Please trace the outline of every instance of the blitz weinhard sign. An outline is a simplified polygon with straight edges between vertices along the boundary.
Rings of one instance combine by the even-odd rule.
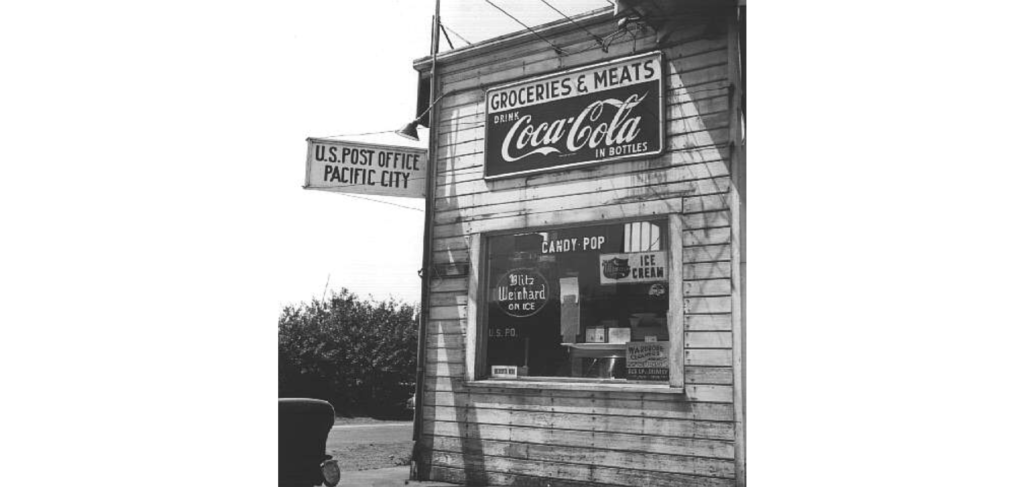
[[[306,179],[304,188],[345,193],[421,198],[425,198],[427,150],[415,148],[308,138]]]
[[[491,179],[654,155],[662,153],[664,133],[662,52],[654,52],[535,78],[491,89],[486,92],[485,161],[485,178]]]

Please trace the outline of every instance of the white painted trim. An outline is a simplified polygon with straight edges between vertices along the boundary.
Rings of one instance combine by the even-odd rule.
[[[684,388],[685,336],[685,309],[683,273],[683,243],[682,235],[685,230],[683,214],[675,213],[668,216],[669,276],[669,287],[668,331],[670,340],[669,363],[669,385],[674,388]]]
[[[481,294],[481,284],[483,268],[480,264],[481,260],[481,250],[482,238],[479,233],[469,234],[470,241],[469,248],[469,257],[470,261],[468,273],[469,278],[468,289],[468,298],[466,320],[466,338],[464,342],[465,350],[465,380],[472,381],[476,379],[478,349],[481,347],[478,342],[480,321],[479,317],[481,308],[478,304]]]

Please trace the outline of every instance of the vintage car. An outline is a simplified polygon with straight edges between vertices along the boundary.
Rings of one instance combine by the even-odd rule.
[[[334,423],[334,410],[330,403],[322,400],[303,398],[279,398],[279,464],[279,487],[310,487],[324,485],[335,487],[340,482],[340,471],[337,463],[331,456],[326,454],[326,443],[327,437]]]

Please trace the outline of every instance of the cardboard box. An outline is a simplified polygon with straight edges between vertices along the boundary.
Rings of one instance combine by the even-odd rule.
[[[586,343],[606,343],[605,327],[587,327],[586,332]]]
[[[655,336],[660,340],[669,340],[667,325],[667,321],[666,317],[660,317],[653,313],[637,313],[630,316],[630,323],[632,330],[632,336],[634,341],[643,341],[649,336]]]
[[[628,327],[617,327],[608,329],[608,343],[622,344],[631,341],[632,329]]]

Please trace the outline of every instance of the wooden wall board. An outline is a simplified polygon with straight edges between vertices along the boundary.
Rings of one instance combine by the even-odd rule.
[[[463,349],[466,344],[465,337],[460,334],[432,334],[426,336],[428,348],[454,348]]]
[[[449,362],[453,362],[464,363],[465,354],[463,349],[439,348],[427,348],[425,352],[426,363]]]
[[[591,180],[579,180],[556,185],[523,187],[516,190],[440,198],[435,202],[439,214],[448,216],[452,210],[470,212],[472,208],[484,208],[501,204],[526,205],[534,201],[552,198],[563,198],[567,195],[578,196],[582,202],[579,207],[617,202],[604,196],[591,196],[592,193],[615,191],[617,187],[634,188],[636,196],[644,195],[652,199],[676,198],[681,199],[676,204],[679,208],[676,213],[681,212],[682,206],[681,196],[691,195],[718,194],[727,191],[730,186],[728,177],[713,177],[674,181],[669,179],[681,179],[683,175],[692,174],[689,169],[695,165],[670,167],[665,170],[636,173]],[[464,229],[462,233],[446,233],[442,231],[437,238],[441,238],[478,232]],[[721,225],[705,225],[691,224],[686,229],[713,227]],[[533,209],[536,213],[549,212],[546,206],[538,206]],[[623,192],[607,194],[621,198]],[[445,229],[446,223],[437,223],[438,228]],[[590,185],[590,191],[585,190]]]
[[[465,250],[469,249],[469,235],[458,235],[456,236],[441,238],[435,238],[433,241],[432,250],[440,252],[442,251],[457,250]]]
[[[436,436],[430,436],[424,444],[433,450],[475,456],[487,456],[512,458],[545,462],[553,462],[584,465],[594,464],[610,467],[658,472],[691,474],[715,477],[731,478],[734,474],[732,459],[727,460],[683,455],[670,455],[637,451],[626,451],[603,448],[484,440],[475,441],[471,439]]]
[[[510,50],[504,56],[479,58],[441,67],[441,74],[445,80],[460,81],[476,79],[493,73],[528,72],[528,76],[542,75],[549,71],[568,69],[589,64],[596,60],[633,54],[633,37],[626,36],[611,43],[608,54],[600,52],[589,36],[578,31],[573,31],[553,40],[568,51],[576,51],[576,56],[557,56],[546,42],[537,41]],[[707,53],[724,51],[727,47],[726,39],[717,37],[711,38],[702,37],[697,27],[677,29],[662,45],[667,59],[674,60]],[[637,52],[645,51],[654,47],[654,36],[651,31],[640,35],[636,40]],[[618,26],[603,24],[592,30],[599,35],[606,35],[617,31]]]
[[[655,487],[677,487],[681,486],[704,487],[715,487],[732,486],[731,478],[712,477],[617,468],[594,465],[583,465],[527,460],[496,456],[469,456],[461,453],[443,452],[433,452],[428,461],[428,465],[440,465],[453,468],[504,472],[541,477],[617,485]]]
[[[438,481],[461,485],[475,485],[533,487],[616,487],[611,484],[603,484],[592,482],[581,482],[562,479],[543,478],[531,475],[520,475],[503,472],[486,471],[481,469],[467,470],[463,468],[452,468],[440,465],[431,465],[424,462],[420,469],[424,477]]]
[[[457,263],[469,263],[469,249],[461,249],[457,250],[436,251],[432,253],[432,261],[435,265],[439,265]],[[468,278],[460,279],[468,284]]]
[[[732,350],[696,349],[685,351],[685,363],[688,365],[702,365],[723,366],[732,365]],[[733,399],[728,398],[729,402]]]
[[[729,209],[729,199],[727,193],[720,194],[697,196],[685,197],[683,204],[683,214],[696,213],[708,211],[716,211]],[[721,175],[728,175],[728,167],[721,167]],[[723,161],[717,161],[713,166],[724,166]]]
[[[504,441],[575,447],[601,447],[617,451],[638,451],[674,455],[698,456],[708,458],[730,459],[734,454],[733,443],[728,440],[681,438],[600,431],[584,431],[475,423],[463,423],[448,421],[431,421],[428,430],[432,436],[445,436],[453,438],[463,438]]]
[[[506,410],[539,411],[543,412],[643,417],[719,421],[733,421],[734,413],[731,404],[725,403],[700,402],[689,400],[666,401],[660,400],[593,398],[570,398],[541,394],[515,395],[496,393],[479,393],[469,390],[449,394],[442,392],[426,395],[432,406]],[[703,393],[720,397],[721,390]]]
[[[684,281],[684,296],[728,296],[731,292],[731,279],[709,279],[707,280],[694,280]]]
[[[426,327],[426,335],[437,334],[465,334],[465,321],[459,320],[428,320]]]
[[[588,194],[566,194],[542,198],[536,197],[529,200],[521,200],[462,208],[452,208],[438,212],[435,221],[438,226],[507,217],[516,217],[539,206],[543,207],[545,212],[577,210],[583,208],[634,201],[641,198],[649,198],[654,190],[662,197],[680,197],[684,191],[697,191],[701,186],[700,181],[713,179],[710,174],[700,174],[701,179],[691,178],[683,182],[661,184],[649,181],[647,177],[638,178],[633,186],[607,189],[599,188]],[[704,228],[728,226],[727,213],[708,212],[710,213],[691,213],[686,216],[692,221],[686,228]],[[705,223],[694,220],[709,219],[716,217],[720,220]],[[684,166],[702,169],[706,172],[704,165]],[[725,225],[722,220],[724,216]]]
[[[453,362],[437,362],[426,364],[425,375],[428,379],[436,382],[437,379],[448,378],[460,378],[464,376],[465,372],[465,367],[463,363]],[[424,396],[429,403],[433,403],[435,397],[434,393]]]
[[[734,437],[733,423],[729,421],[692,420],[668,418],[655,418],[591,414],[557,413],[503,409],[463,408],[442,406],[425,405],[423,409],[423,420],[456,422],[474,425],[487,424],[583,431],[597,431],[686,438],[697,438],[733,441]],[[726,388],[731,396],[731,386],[702,386],[708,388]]]
[[[707,229],[689,230],[683,232],[682,237],[684,247],[709,245],[725,243],[729,243],[731,235],[731,228],[705,228]]]
[[[720,262],[731,260],[731,249],[729,244],[714,245],[685,247],[683,250],[683,256],[684,262],[697,263]],[[703,228],[710,228],[718,225],[716,225]]]
[[[697,332],[684,332],[684,343],[686,348],[695,349],[731,349],[733,345],[732,335],[731,331],[701,331]]]
[[[684,276],[684,280],[707,279],[715,279],[730,278],[731,262],[713,262],[709,263],[704,263],[684,264],[683,268]]]
[[[631,39],[625,42],[615,42],[609,45],[607,54],[596,48],[557,57],[550,49],[548,54],[523,58],[523,62],[518,63],[492,64],[476,72],[472,72],[464,76],[443,76],[443,92],[459,92],[472,89],[485,89],[519,80],[590,65],[611,58],[620,58],[647,51],[654,47],[653,36],[638,41],[636,50]],[[668,76],[711,66],[724,66],[727,62],[727,49],[691,43],[662,50],[665,54],[665,65],[664,69]]]
[[[435,226],[435,236],[444,237],[467,233],[484,233],[516,230],[549,226],[573,225],[612,220],[646,217],[656,218],[661,215],[678,213],[681,206],[680,198],[670,198],[660,200],[654,199],[632,202],[622,202],[616,205],[600,205],[584,208],[578,208],[571,212],[559,211],[526,213],[522,215]]]
[[[692,365],[685,368],[686,384],[706,384],[733,385],[733,377],[732,368],[728,366],[717,367],[701,366],[694,366]],[[733,405],[729,404],[730,408]]]
[[[614,177],[653,178],[644,173],[675,173],[677,182],[684,171],[693,171],[694,177],[703,176],[695,169],[687,166],[704,165],[711,177],[724,176],[728,175],[727,159],[729,150],[727,146],[708,145],[671,151],[657,157],[602,165],[588,166],[572,170],[547,173],[540,173],[519,178],[488,181],[483,180],[482,165],[441,174],[438,181],[436,198],[440,198],[516,190],[526,187],[538,187],[556,184],[566,184],[578,181],[589,181]]]
[[[703,297],[691,297],[684,299],[683,308],[686,313],[729,313],[732,309],[732,300],[731,296],[717,297]]]
[[[447,306],[428,306],[430,319],[446,320],[461,319],[466,319],[466,306],[445,305]]]
[[[685,325],[686,329],[694,331],[699,330],[732,330],[731,314],[705,315],[698,315],[692,314],[686,316],[686,321]]]

